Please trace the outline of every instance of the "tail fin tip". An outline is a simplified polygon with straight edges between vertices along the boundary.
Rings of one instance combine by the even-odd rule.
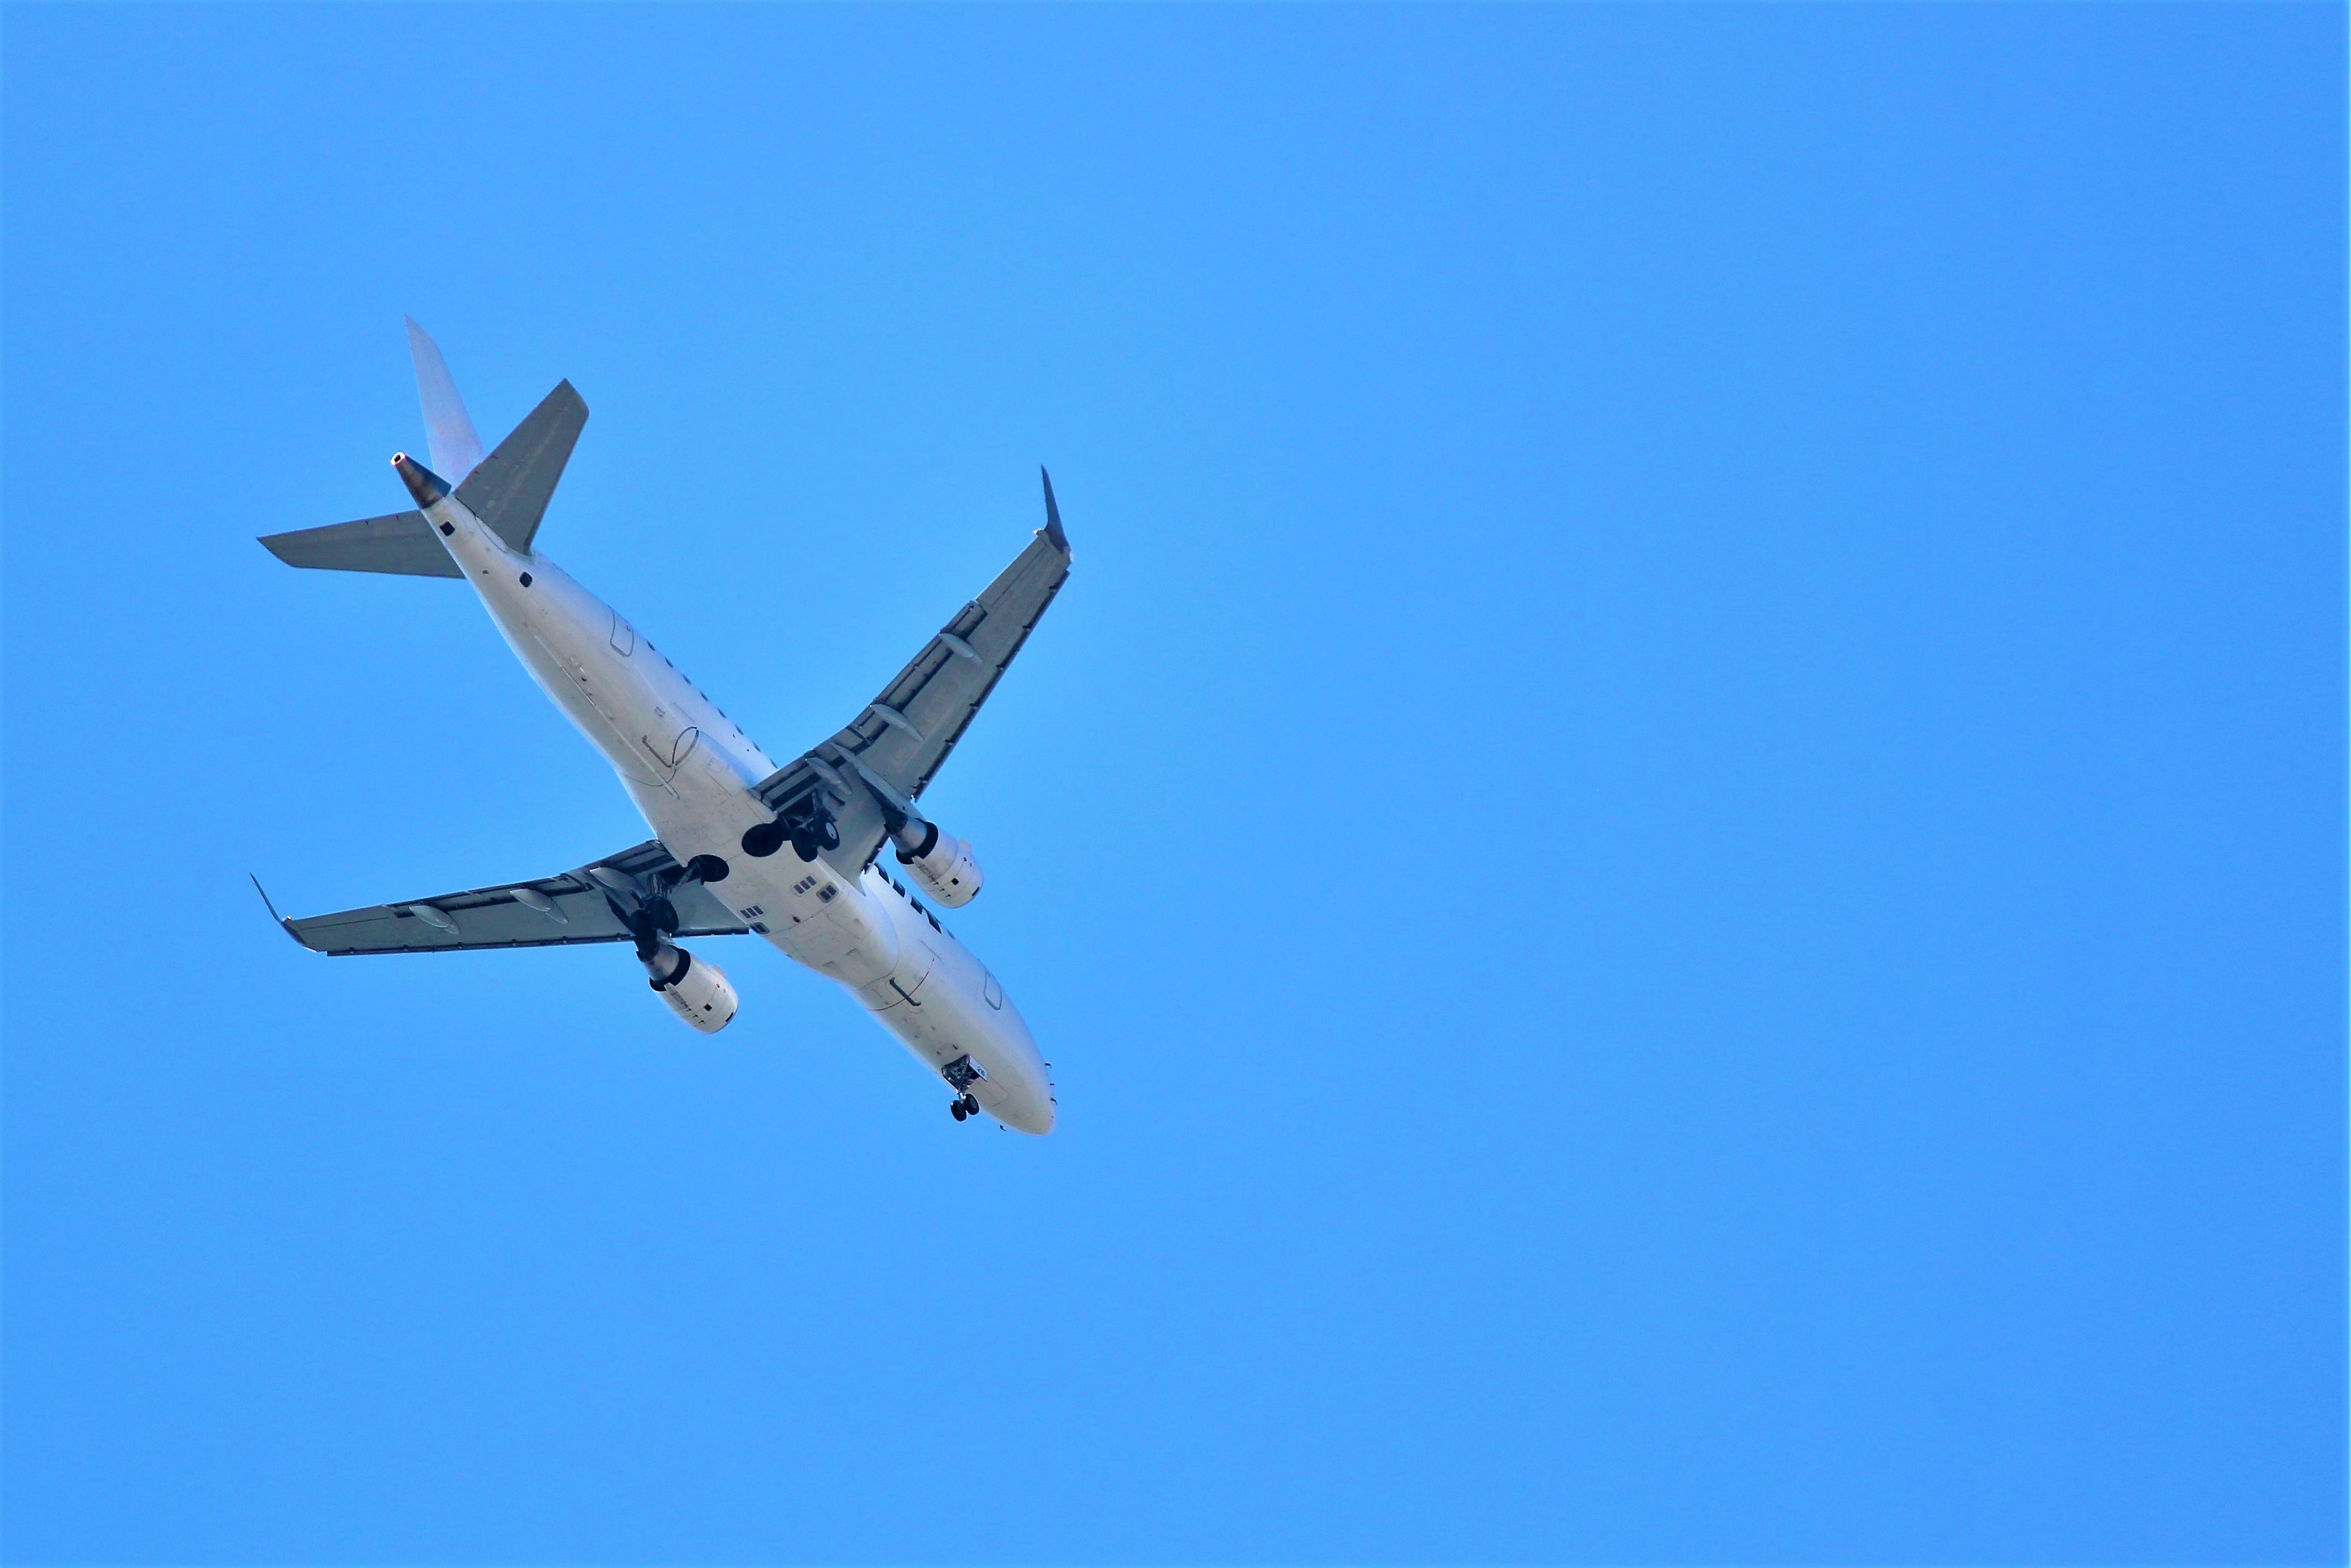
[[[484,458],[480,441],[436,343],[413,318],[404,316],[434,468],[454,486],[460,483]]]

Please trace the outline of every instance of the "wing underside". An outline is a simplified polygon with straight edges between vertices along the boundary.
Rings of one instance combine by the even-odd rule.
[[[848,727],[755,787],[761,800],[785,819],[820,806],[838,830],[840,843],[821,855],[835,869],[853,878],[870,862],[886,836],[882,800],[909,806],[927,788],[1067,579],[1071,556],[1047,480],[1048,525],[981,594],[956,612]],[[749,927],[704,885],[689,876],[657,840],[556,876],[280,922],[305,947],[336,956],[559,946],[630,940],[621,911],[649,896],[665,896],[679,936],[746,934]],[[400,536],[407,515],[308,533],[342,535],[367,528]],[[304,535],[265,540],[277,550]],[[414,570],[415,567],[377,564],[360,570]],[[345,565],[345,560],[299,559],[295,564]]]
[[[1071,557],[1047,483],[1049,526],[977,598],[967,603],[850,725],[755,788],[762,801],[783,816],[793,815],[820,795],[838,828],[841,843],[821,857],[843,873],[854,875],[872,858],[886,834],[877,793],[912,803],[927,788],[1068,577]]]
[[[678,916],[674,936],[745,935],[748,926],[700,883],[684,879],[684,872],[658,841],[648,841],[570,873],[529,881],[280,922],[307,948],[334,956],[549,946],[630,940],[631,934],[615,906],[615,900],[662,892]]]

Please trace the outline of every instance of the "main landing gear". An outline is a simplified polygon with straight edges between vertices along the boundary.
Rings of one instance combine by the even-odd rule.
[[[973,1084],[987,1078],[986,1072],[966,1054],[940,1068],[941,1074],[958,1092],[957,1098],[951,1103],[951,1113],[957,1122],[977,1117],[981,1109],[978,1100],[970,1091]]]

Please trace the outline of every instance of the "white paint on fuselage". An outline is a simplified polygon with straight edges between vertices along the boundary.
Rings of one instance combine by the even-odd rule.
[[[987,1074],[971,1092],[1004,1124],[1038,1134],[1051,1129],[1056,1110],[1048,1071],[1024,1019],[974,956],[914,904],[876,865],[847,878],[820,861],[805,863],[787,846],[772,856],[754,859],[740,847],[743,831],[774,817],[751,790],[776,769],[770,759],[629,623],[543,555],[514,552],[453,496],[424,509],[504,637],[536,681],[612,767],[661,842],[682,864],[706,853],[727,862],[729,875],[706,888],[789,956],[842,984],[933,1072],[967,1052]]]

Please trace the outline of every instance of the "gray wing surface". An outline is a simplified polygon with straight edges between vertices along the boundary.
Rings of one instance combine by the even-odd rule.
[[[964,605],[848,727],[755,787],[764,803],[786,815],[820,790],[840,830],[841,844],[821,857],[835,869],[854,876],[872,858],[887,834],[872,784],[912,802],[927,788],[1068,577],[1071,557],[1047,478],[1048,525],[978,597]]]
[[[302,946],[332,956],[546,946],[630,940],[630,935],[590,869],[601,867],[649,888],[680,869],[659,841],[650,841],[571,873],[529,881],[280,922]],[[699,883],[684,880],[666,894],[679,918],[677,936],[741,935],[748,927]],[[547,902],[553,914],[532,907],[532,897]]]
[[[567,379],[559,383],[457,487],[455,496],[513,549],[527,554],[589,414],[587,405]]]
[[[263,537],[260,541],[282,560],[295,567],[452,578],[464,575],[434,533],[421,511],[410,511]]]

